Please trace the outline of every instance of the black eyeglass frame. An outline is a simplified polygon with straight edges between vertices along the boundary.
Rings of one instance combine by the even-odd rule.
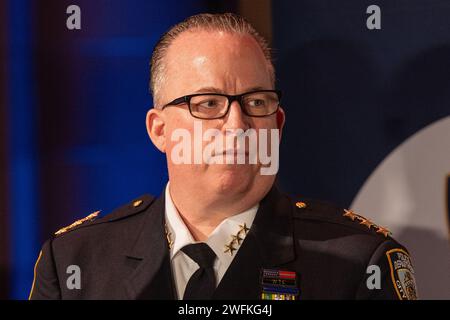
[[[278,111],[281,104],[281,100],[282,94],[281,90],[256,90],[247,92],[237,95],[229,95],[217,93],[201,93],[188,95],[177,98],[170,102],[162,106],[161,111],[167,107],[172,106],[177,106],[186,103],[188,107],[190,114],[195,118],[205,120],[210,120],[219,119],[225,117],[228,113],[231,105],[233,101],[238,101],[241,109],[244,114],[250,117],[259,117],[257,118],[266,117],[274,114]],[[220,96],[228,98],[228,103],[226,111],[224,114],[218,117],[210,118],[202,118],[194,115],[192,111],[190,102],[191,98],[204,95]],[[248,114],[246,110],[242,106],[242,98],[247,95],[255,93],[261,93],[264,92],[271,92],[277,94],[278,102],[277,108],[271,113],[266,115],[252,115]]]

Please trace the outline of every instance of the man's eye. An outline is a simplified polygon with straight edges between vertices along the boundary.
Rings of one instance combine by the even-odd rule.
[[[200,107],[207,108],[216,108],[219,104],[217,100],[211,99],[210,100],[206,100],[198,103],[199,108]]]
[[[265,106],[265,104],[266,104],[264,100],[260,99],[252,99],[254,100],[247,101],[247,105],[250,107],[258,107]]]

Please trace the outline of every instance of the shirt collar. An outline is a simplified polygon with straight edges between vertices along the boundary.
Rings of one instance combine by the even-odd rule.
[[[238,236],[243,240],[247,232],[243,231],[243,227],[250,228],[256,215],[259,205],[259,203],[253,207],[241,213],[229,217],[221,222],[213,231],[205,242],[208,244],[215,253],[221,263],[228,265],[234,257],[242,242],[238,243],[237,239],[233,240],[233,236]],[[166,223],[170,239],[173,241],[170,253],[171,260],[185,245],[191,244],[196,242],[181,217],[172,200],[169,190],[169,182],[165,190],[165,203]],[[232,252],[225,252],[227,244],[236,250]]]

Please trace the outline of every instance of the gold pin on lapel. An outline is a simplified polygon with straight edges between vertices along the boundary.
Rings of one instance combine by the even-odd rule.
[[[135,207],[135,208],[141,205],[143,202],[142,200],[137,200],[133,202],[133,207]]]
[[[304,202],[296,202],[296,206],[299,208],[303,208],[307,207],[306,203]]]

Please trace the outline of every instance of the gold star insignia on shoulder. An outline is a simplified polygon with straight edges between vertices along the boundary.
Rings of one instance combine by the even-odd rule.
[[[351,210],[344,209],[343,217],[344,216],[348,218],[349,218],[353,221],[358,221],[359,223],[360,224],[365,226],[369,229],[374,228],[376,232],[382,234],[386,237],[392,233],[387,229],[383,227],[381,227],[377,225],[368,219],[358,214],[357,214]]]
[[[62,228],[55,232],[54,234],[58,236],[59,235],[71,230],[76,227],[84,223],[84,222],[93,220],[97,217],[100,212],[101,211],[95,211],[86,217],[78,220],[68,226]]]
[[[363,225],[364,225],[369,229],[373,226],[375,226],[371,221],[365,218],[362,217],[358,220],[360,220],[360,224]]]
[[[229,252],[232,257],[234,251],[236,251],[236,248],[233,246],[234,242],[235,241],[231,241],[228,245],[225,245],[225,248],[224,253],[225,253]]]
[[[246,225],[246,223],[242,224],[244,225],[239,225],[240,228],[239,233],[244,232],[244,234],[248,234],[246,233],[250,230]]]
[[[386,228],[379,226],[377,226],[376,234],[377,233],[379,233],[384,235],[384,237],[387,237],[392,235],[392,233]]]
[[[356,221],[354,220],[356,219],[358,215],[356,214],[351,210],[344,209],[345,214],[344,212],[343,216],[350,218],[352,221]]]

